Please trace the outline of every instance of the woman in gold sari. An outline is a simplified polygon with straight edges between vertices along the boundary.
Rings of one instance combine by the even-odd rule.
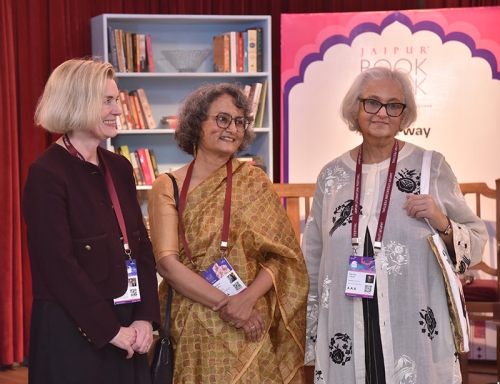
[[[193,383],[300,383],[304,381],[303,364],[305,332],[305,313],[309,282],[303,256],[287,216],[269,178],[261,169],[237,160],[233,154],[246,150],[256,135],[249,126],[251,107],[247,98],[238,86],[232,84],[205,85],[188,96],[179,112],[179,125],[174,136],[180,148],[194,157],[193,162],[173,172],[180,195],[180,215],[176,209],[172,180],[166,175],[160,176],[154,184],[148,204],[151,234],[158,272],[164,279],[160,286],[160,295],[164,299],[168,283],[173,289],[172,317],[170,334],[175,346],[175,366],[174,383]],[[218,272],[215,283],[206,276]],[[227,240],[224,236],[224,227],[228,227]]]

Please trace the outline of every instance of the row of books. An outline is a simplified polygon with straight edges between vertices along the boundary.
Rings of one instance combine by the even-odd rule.
[[[244,31],[233,31],[213,37],[213,46],[214,72],[229,72],[233,73],[242,72],[263,72],[263,30],[260,26],[254,28],[250,28]]]
[[[134,129],[155,129],[157,126],[151,111],[150,105],[146,96],[144,89],[140,88],[129,92],[126,90],[119,90],[122,113],[117,119],[117,129],[121,130]]]
[[[128,145],[123,145],[112,149],[116,153],[121,154],[131,162],[133,168],[136,185],[141,186],[147,185],[149,186],[153,184],[153,183],[159,175],[158,167],[156,157],[153,149],[140,148],[135,151],[130,151]]]
[[[108,25],[108,41],[110,62],[113,66],[116,72],[155,72],[152,46],[151,35],[141,34],[129,32],[125,32],[120,29],[114,29]]]
[[[252,103],[252,111],[250,115],[254,117],[253,128],[262,128],[263,123],[263,119],[265,111],[266,99],[268,85],[268,81],[266,79],[263,83],[259,82],[244,86],[244,92]]]

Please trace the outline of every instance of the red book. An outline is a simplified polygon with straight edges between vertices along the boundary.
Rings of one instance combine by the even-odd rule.
[[[237,32],[237,72],[244,72],[244,41],[243,32]]]
[[[153,183],[152,173],[149,166],[148,159],[146,152],[146,149],[142,148],[138,148],[136,152],[137,152],[141,166],[143,172],[146,185],[152,185]]]
[[[151,35],[147,35],[146,38],[146,47],[147,57],[147,61],[149,72],[155,72],[154,65],[153,49],[152,44]]]

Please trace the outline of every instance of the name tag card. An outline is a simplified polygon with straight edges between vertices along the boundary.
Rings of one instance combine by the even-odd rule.
[[[115,305],[132,303],[141,301],[137,271],[136,260],[132,259],[133,260],[126,260],[127,270],[127,274],[128,284],[127,289],[123,296],[122,296],[113,300]]]
[[[223,257],[202,273],[202,276],[211,284],[229,296],[236,295],[246,289],[246,286],[232,267],[225,257]]]
[[[348,268],[345,295],[349,296],[367,298],[373,298],[376,278],[375,261],[373,257],[355,256],[351,255],[349,259],[349,266]]]

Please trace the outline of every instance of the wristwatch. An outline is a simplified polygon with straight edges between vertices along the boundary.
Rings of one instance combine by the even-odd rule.
[[[440,233],[445,235],[449,235],[451,232],[452,228],[451,223],[449,217],[447,217],[448,223],[448,225],[444,231],[436,230]]]

